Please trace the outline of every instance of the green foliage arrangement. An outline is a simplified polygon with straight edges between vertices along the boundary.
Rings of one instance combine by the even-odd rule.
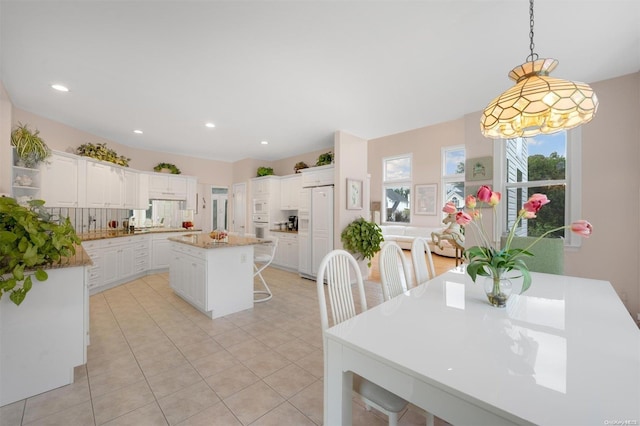
[[[371,265],[371,260],[381,248],[381,244],[384,240],[381,229],[376,223],[367,221],[361,217],[351,222],[341,233],[341,239],[345,249],[357,255],[359,259],[367,259],[369,268]]]
[[[31,131],[26,124],[19,123],[19,125],[11,132],[11,144],[14,147],[19,158],[24,163],[25,167],[31,168],[35,168],[37,164],[43,161],[51,155],[51,151],[39,135],[39,131],[37,130]]]
[[[29,201],[29,207],[19,205],[14,198],[4,197],[0,199],[0,299],[4,293],[9,293],[10,300],[17,305],[21,304],[27,294],[32,287],[32,275],[39,281],[47,281],[48,275],[42,267],[63,262],[65,258],[75,254],[75,245],[81,242],[68,218],[58,223],[51,220],[51,216],[43,209],[44,201],[40,200]]]
[[[294,165],[294,172],[296,173],[300,173],[300,170],[303,169],[310,167],[304,162],[302,161],[298,162]]]
[[[168,169],[169,170],[171,174],[181,174],[181,171],[174,164],[166,163],[160,163],[154,167],[154,171],[159,172],[160,172],[164,169]]]
[[[329,151],[329,152],[321,154],[318,158],[316,163],[316,167],[317,166],[327,165],[332,163],[334,158],[334,155],[332,151]]]
[[[131,159],[123,156],[119,156],[114,150],[107,148],[106,143],[99,143],[95,144],[91,143],[86,143],[79,146],[76,150],[76,154],[83,156],[87,156],[98,160],[110,162],[121,166],[128,167]]]
[[[265,167],[261,166],[262,167],[258,167],[257,172],[257,177],[272,175],[274,174],[273,168],[269,167]]]

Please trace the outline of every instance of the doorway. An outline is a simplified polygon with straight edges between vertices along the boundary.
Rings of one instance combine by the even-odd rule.
[[[234,231],[241,235],[244,235],[246,231],[246,183],[238,183],[233,185],[233,231]]]
[[[227,230],[228,228],[227,218],[228,200],[228,189],[221,187],[211,187],[211,230]]]

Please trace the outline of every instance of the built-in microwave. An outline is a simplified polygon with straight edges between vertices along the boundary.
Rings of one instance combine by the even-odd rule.
[[[264,199],[254,199],[253,204],[253,214],[263,214],[268,213],[268,200]]]

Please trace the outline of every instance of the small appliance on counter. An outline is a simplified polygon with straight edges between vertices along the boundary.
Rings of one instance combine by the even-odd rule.
[[[298,229],[298,216],[294,215],[290,216],[287,224],[287,229],[290,231],[297,231]]]

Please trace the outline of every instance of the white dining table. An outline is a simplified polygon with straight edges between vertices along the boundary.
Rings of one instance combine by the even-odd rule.
[[[504,309],[490,306],[481,285],[472,282],[462,265],[325,331],[324,425],[351,425],[352,373],[364,377],[452,424],[489,425],[514,424],[569,425],[640,425],[640,331],[609,282],[568,276],[532,273],[532,286],[526,293],[512,295]]]

